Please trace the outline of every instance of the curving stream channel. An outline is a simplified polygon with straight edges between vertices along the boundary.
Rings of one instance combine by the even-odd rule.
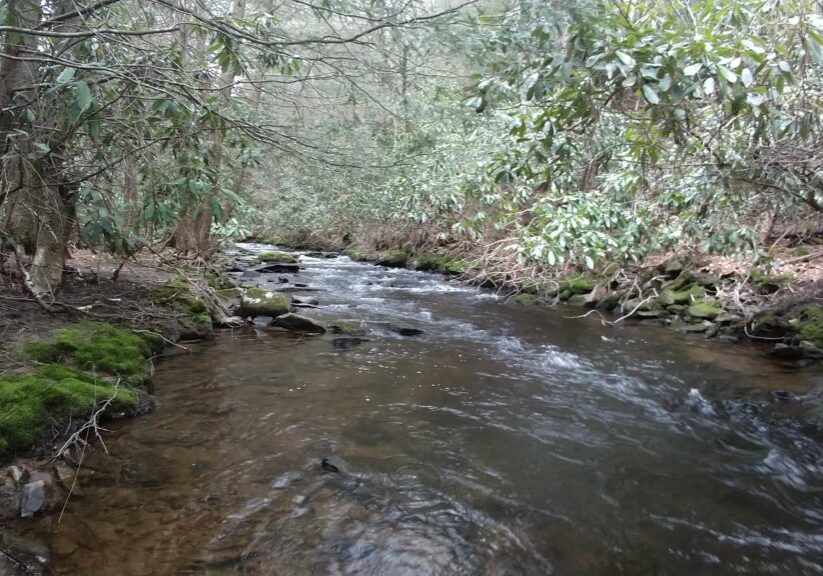
[[[204,575],[697,575],[749,574],[816,575],[823,573],[823,438],[811,422],[807,406],[823,389],[820,370],[781,367],[748,347],[711,343],[658,328],[634,325],[602,326],[595,318],[567,319],[575,310],[517,307],[486,292],[425,273],[383,268],[342,258],[304,258],[298,275],[266,274],[254,280],[273,289],[306,283],[322,306],[302,313],[321,320],[348,319],[365,323],[368,341],[340,343],[335,335],[306,336],[254,327],[224,332],[160,363],[155,377],[159,408],[151,415],[117,425],[107,444],[110,454],[87,457],[77,492],[59,524],[55,515],[19,526],[21,531],[46,543],[52,574],[93,576]],[[389,322],[423,330],[421,335],[406,338],[390,330]],[[339,468],[340,474],[320,469],[323,457]],[[252,253],[265,247],[243,244],[239,249]]]

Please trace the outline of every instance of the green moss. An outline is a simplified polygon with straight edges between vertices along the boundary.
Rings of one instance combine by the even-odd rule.
[[[575,306],[583,306],[586,302],[586,294],[573,294],[568,300],[568,304]]]
[[[535,295],[528,293],[519,293],[508,300],[511,302],[518,305],[522,305],[526,306],[535,304],[537,298]]]
[[[819,348],[823,347],[823,309],[813,304],[807,304],[798,310],[796,317],[789,321],[801,340],[809,341]]]
[[[297,259],[294,255],[286,252],[278,251],[265,251],[258,254],[258,259],[262,262],[292,263],[296,263]]]
[[[688,304],[695,300],[702,299],[705,295],[704,290],[699,286],[695,285],[687,289],[676,292],[672,295],[673,300],[672,304],[679,304],[683,305]]]
[[[576,278],[572,278],[561,281],[559,290],[562,292],[567,291],[571,292],[573,294],[586,294],[592,291],[595,287],[597,283],[593,280],[581,277]]]
[[[170,282],[164,286],[154,291],[149,295],[152,302],[172,307],[180,311],[192,314],[198,314],[206,312],[207,308],[205,304],[201,299],[194,295],[188,282],[181,278]]]
[[[713,302],[706,300],[697,300],[690,305],[688,309],[688,314],[696,318],[713,319],[723,312],[722,308],[718,307]]]
[[[131,332],[119,329],[107,324],[90,322],[84,322],[72,327],[55,330],[48,340],[28,343],[23,346],[23,356],[30,360],[43,363],[69,363],[82,370],[100,372],[119,377],[129,384],[140,385],[148,381],[149,373],[146,360],[151,353],[151,349],[145,338]]]
[[[289,299],[284,294],[277,292],[260,288],[254,287],[246,289],[241,301],[240,308],[240,314],[243,316],[270,316],[275,317],[290,312],[291,308]]]
[[[809,248],[805,246],[797,246],[792,252],[793,256],[800,257],[806,256],[810,254],[811,252]]]
[[[789,284],[794,281],[794,276],[791,274],[777,275],[769,275],[756,268],[751,270],[750,274],[752,281],[758,284],[766,286],[783,286]]]
[[[399,249],[394,249],[383,252],[379,256],[377,262],[379,265],[400,267],[405,266],[409,258],[409,254],[405,250]]]
[[[415,262],[415,269],[423,271],[427,271],[458,275],[465,273],[468,268],[467,264],[460,260],[447,256],[428,253],[424,253],[416,257]]]
[[[111,398],[110,410],[117,411],[136,407],[137,399],[135,392],[122,385],[118,387],[98,378],[93,374],[58,364],[49,364],[35,368],[32,373],[0,379],[0,451],[11,449],[28,449],[41,439],[50,420],[57,418],[87,418],[104,402]]]

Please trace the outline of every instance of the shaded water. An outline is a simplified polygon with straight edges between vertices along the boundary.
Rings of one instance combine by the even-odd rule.
[[[348,349],[335,348],[334,336],[304,337],[252,328],[226,332],[162,363],[156,372],[157,413],[120,425],[107,443],[111,456],[94,455],[87,459],[79,489],[59,525],[52,516],[24,526],[27,532],[45,534],[54,575],[297,575],[320,574],[415,575],[580,575],[823,574],[823,449],[814,429],[804,423],[805,399],[821,394],[820,373],[779,367],[749,349],[679,336],[667,330],[638,326],[604,327],[594,319],[566,320],[563,311],[518,307],[435,276],[356,263],[343,259],[303,259],[307,269],[289,279],[310,285],[323,307],[306,313],[316,318],[366,320],[370,340]],[[387,321],[423,329],[421,337],[405,338],[388,330]],[[342,473],[324,473],[319,463],[327,456]],[[258,279],[279,287],[279,274]]]

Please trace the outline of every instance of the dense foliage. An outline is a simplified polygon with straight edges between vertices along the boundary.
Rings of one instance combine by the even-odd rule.
[[[547,269],[637,260],[649,254],[686,245],[708,251],[749,250],[756,258],[768,258],[766,241],[775,221],[810,221],[823,205],[819,109],[823,55],[823,16],[813,1],[737,0],[578,0],[561,5],[534,0],[418,0],[230,1],[106,0],[82,6],[62,0],[37,4],[8,0],[0,4],[0,135],[2,139],[0,190],[0,239],[20,263],[28,252],[31,289],[46,294],[59,283],[66,243],[72,239],[127,255],[146,245],[171,246],[206,257],[220,239],[259,234],[315,237],[391,246],[462,242]]]

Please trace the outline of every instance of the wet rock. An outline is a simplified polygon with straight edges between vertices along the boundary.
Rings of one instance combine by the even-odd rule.
[[[396,333],[402,336],[415,336],[420,335],[424,333],[424,331],[416,328],[394,324],[388,324],[387,329],[392,332]]]
[[[292,297],[292,305],[318,306],[319,302],[316,298],[310,297]]]
[[[736,322],[742,321],[742,317],[729,313],[720,313],[714,320],[715,322],[723,324],[728,324]]]
[[[790,402],[797,399],[796,396],[789,391],[785,390],[776,390],[771,393],[773,401],[777,402],[784,403]]]
[[[30,518],[43,509],[46,501],[46,484],[43,479],[27,483],[22,487],[21,495],[20,516],[24,518]]]
[[[370,340],[362,338],[356,337],[340,337],[332,340],[332,344],[335,349],[348,349],[357,346]]]
[[[278,263],[266,264],[245,272],[244,276],[248,274],[279,273],[292,273],[299,272],[300,268],[299,264]]]
[[[804,352],[800,347],[784,343],[777,343],[769,353],[770,356],[783,360],[796,360],[804,358]]]
[[[703,333],[710,329],[714,324],[706,320],[698,323],[686,323],[678,318],[672,324],[672,328],[681,333]]]
[[[277,327],[283,328],[292,331],[309,333],[314,334],[322,334],[326,332],[325,328],[310,318],[292,313],[288,313],[275,318],[271,325]]]
[[[600,302],[607,296],[608,292],[607,287],[599,283],[593,290],[586,295],[583,303],[584,307],[593,308],[597,307]]]
[[[219,322],[215,322],[216,325],[223,328],[234,328],[239,327],[245,324],[245,322],[243,318],[239,316],[229,316],[222,318]]]

